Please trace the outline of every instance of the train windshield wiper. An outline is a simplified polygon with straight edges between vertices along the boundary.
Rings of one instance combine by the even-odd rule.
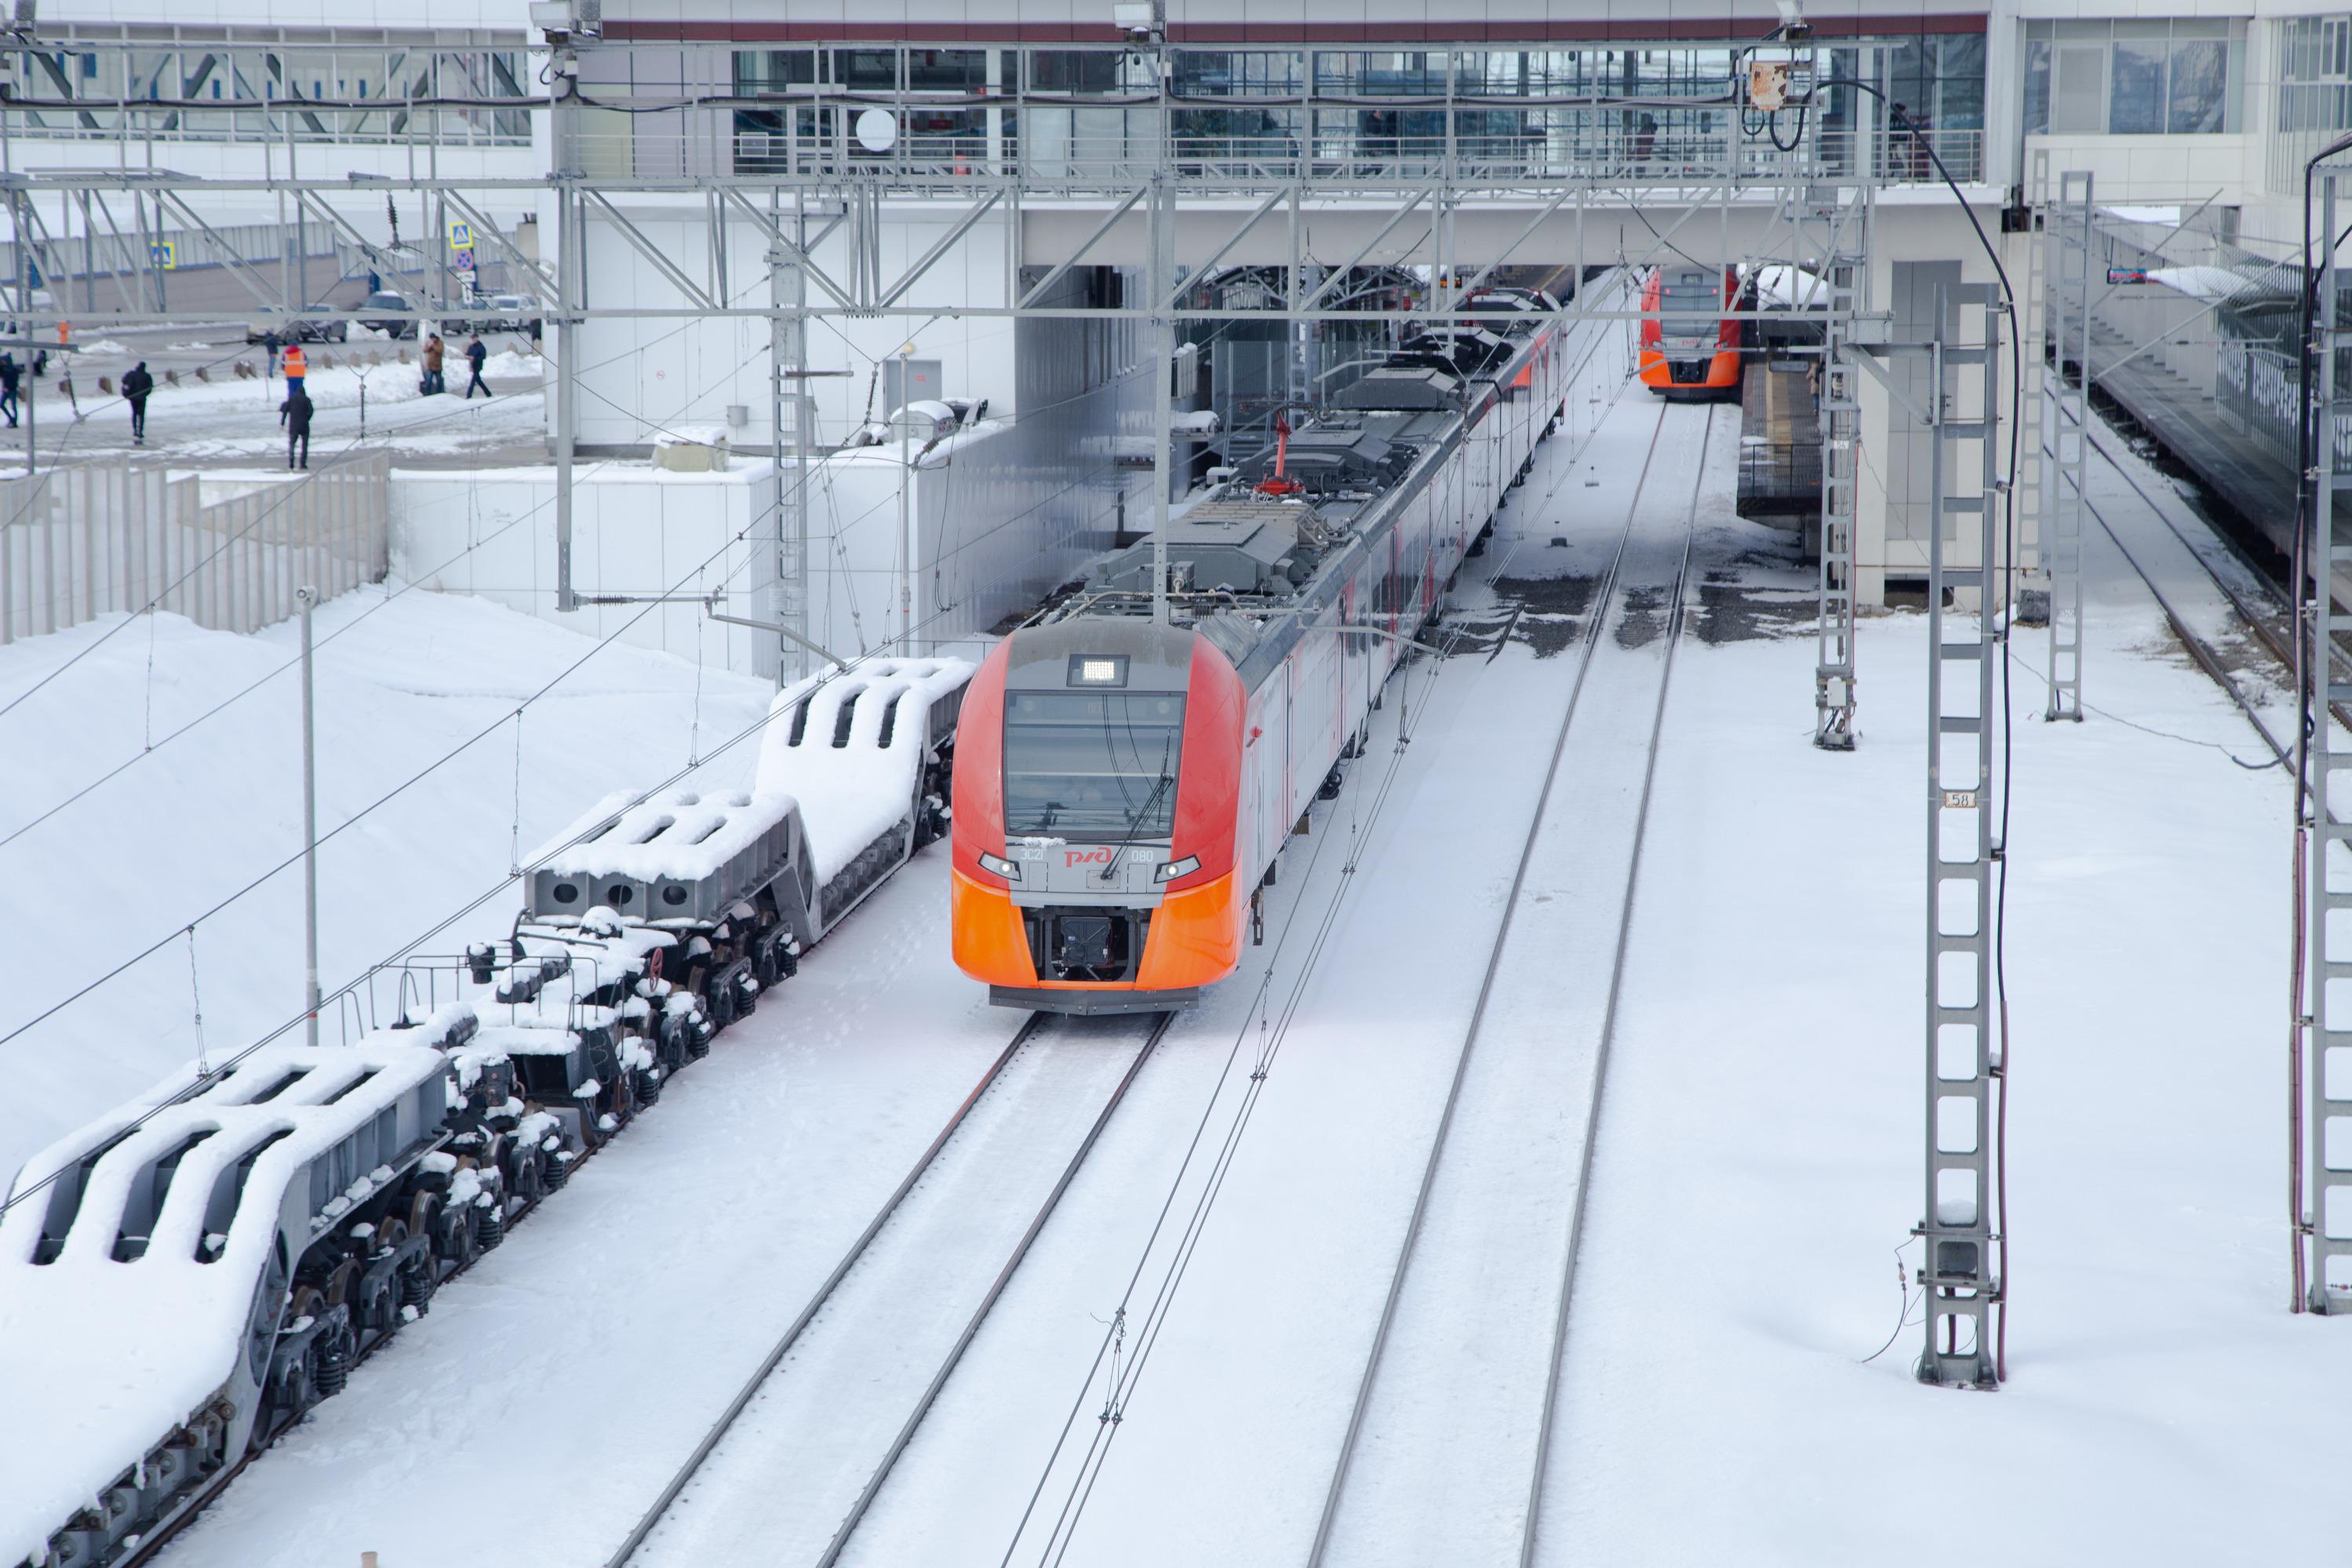
[[[1152,789],[1129,817],[1119,846],[1098,874],[1106,883],[1114,880],[1118,866],[1138,835],[1146,819],[1150,815],[1162,793],[1174,782],[1174,777],[1167,768],[1163,754],[1163,765]]]

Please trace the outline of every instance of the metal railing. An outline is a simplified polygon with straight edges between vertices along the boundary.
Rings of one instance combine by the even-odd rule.
[[[108,613],[137,613],[152,603],[207,629],[250,632],[296,613],[298,588],[315,585],[323,599],[383,577],[387,568],[390,455],[374,451],[208,506],[201,501],[200,477],[117,458],[0,480],[0,645],[24,636],[59,631]]]
[[[1305,182],[1319,188],[1387,193],[1427,184],[1549,199],[1565,179],[1601,186],[1696,186],[1872,178],[1896,183],[1939,183],[1936,158],[1962,183],[1983,175],[1984,134],[1981,131],[1819,131],[1790,152],[1741,132],[1725,114],[1715,129],[1644,131],[1608,123],[1519,139],[1349,136],[1170,138],[1165,164],[1189,184],[1242,193]],[[952,193],[992,183],[1016,183],[1028,191],[1076,194],[1132,191],[1160,168],[1161,150],[1149,136],[1025,134],[909,134],[884,153],[867,151],[829,114],[820,131],[738,128],[722,155],[707,142],[659,125],[587,126],[575,134],[578,166],[592,172],[661,176],[737,173],[816,179],[873,178],[896,193]]]
[[[1740,449],[1736,509],[1742,517],[1818,515],[1822,505],[1822,448],[1819,442],[1776,442],[1745,439]]]

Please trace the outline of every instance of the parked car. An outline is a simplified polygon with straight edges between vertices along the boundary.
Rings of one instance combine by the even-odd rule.
[[[34,329],[31,323],[16,319],[16,290],[13,285],[0,286],[0,310],[5,310],[10,319],[0,322],[0,333],[12,337],[26,336]],[[36,286],[29,292],[32,314],[36,319],[55,320],[58,312],[56,301],[51,292],[43,287]]]
[[[490,333],[502,331],[526,333],[537,338],[541,330],[541,304],[536,298],[523,294],[503,293],[478,298],[451,326],[454,330]]]
[[[349,308],[317,301],[304,307],[302,315],[286,322],[269,321],[247,324],[246,340],[251,344],[274,340],[277,343],[326,341],[340,343],[347,341],[350,325],[348,318],[338,313]]]
[[[415,338],[418,331],[417,320],[379,317],[371,319],[369,312],[412,311],[418,308],[404,296],[394,291],[381,291],[369,295],[360,308],[360,325],[383,331],[396,339]]]

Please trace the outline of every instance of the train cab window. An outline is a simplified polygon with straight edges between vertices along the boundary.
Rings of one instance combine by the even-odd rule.
[[[1009,693],[1004,730],[1004,825],[1007,837],[1050,836],[1082,841],[1166,838],[1172,832],[1185,698],[1174,694],[1100,691]]]
[[[1716,343],[1725,307],[1721,277],[1703,269],[1669,269],[1664,272],[1660,303],[1663,336],[1671,340],[1683,340],[1712,348]]]

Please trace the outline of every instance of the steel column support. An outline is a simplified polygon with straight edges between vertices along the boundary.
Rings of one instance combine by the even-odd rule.
[[[1855,317],[1868,265],[1863,235],[1851,234],[1838,207],[1838,190],[1831,187],[1821,199],[1828,207],[1829,241],[1822,258],[1822,280],[1827,292],[1819,402],[1822,505],[1817,580],[1816,745],[1827,750],[1851,750],[1855,744],[1856,614],[1855,547],[1860,427],[1857,367],[1851,360]]]
[[[580,608],[573,580],[573,490],[577,411],[576,371],[579,335],[575,310],[580,301],[585,226],[576,204],[573,183],[577,175],[571,102],[577,82],[577,59],[567,48],[551,61],[552,84],[550,111],[551,183],[556,206],[555,340],[555,446],[556,611],[565,614]],[[436,249],[446,245],[446,235],[436,238]]]
[[[2056,205],[2044,218],[2056,354],[2044,377],[2045,416],[2042,428],[2041,549],[2050,591],[2047,718],[2081,721],[2084,516],[2089,437],[2091,365],[2091,260],[2094,234],[2093,177],[2087,172],[2069,171],[2061,174]],[[2070,382],[2064,370],[2071,354],[2079,372]]]
[[[1174,350],[1174,325],[1168,302],[1174,291],[1174,193],[1170,176],[1164,168],[1154,172],[1150,188],[1147,298],[1154,304],[1152,362],[1155,375],[1153,432],[1153,566],[1152,612],[1154,621],[1166,624],[1170,617],[1168,600],[1168,538],[1171,478],[1172,363]]]
[[[771,416],[777,483],[777,544],[772,596],[775,622],[782,628],[778,647],[777,680],[780,686],[812,671],[808,667],[808,539],[806,491],[810,450],[810,421],[805,382],[806,277],[799,259],[803,250],[772,244],[766,254],[771,281]],[[793,459],[788,467],[784,456],[788,410]],[[796,235],[805,228],[804,210],[793,214]],[[782,227],[783,214],[771,214],[779,231]]]
[[[2003,728],[1994,702],[2000,635],[1995,588],[2000,409],[1998,287],[1988,283],[1939,292],[1937,336],[1928,345],[1930,444],[1929,617],[1926,989],[1926,1186],[1918,1282],[1927,1300],[1925,1344],[1916,1373],[1922,1382],[1990,1388],[1999,1381],[1993,1312],[2000,1299],[1997,1112],[2002,1066],[1996,1051],[1993,983],[1993,750]]]
[[[2300,802],[2303,962],[2298,998],[2300,1032],[2307,1038],[2307,1055],[2298,1040],[2294,1165],[2297,1272],[2304,1306],[2321,1314],[2352,1310],[2352,754],[2336,730],[2328,705],[2352,697],[2352,685],[2336,678],[2340,648],[2352,635],[2352,613],[2337,604],[2337,586],[2352,570],[2352,543],[2335,519],[2337,486],[2347,478],[2336,359],[2352,340],[2344,324],[2343,280],[2336,256],[2344,175],[2324,170],[2319,179],[2324,246],[2309,361],[2315,364],[2312,531],[2308,543],[2309,624],[2302,663],[2306,742]]]

